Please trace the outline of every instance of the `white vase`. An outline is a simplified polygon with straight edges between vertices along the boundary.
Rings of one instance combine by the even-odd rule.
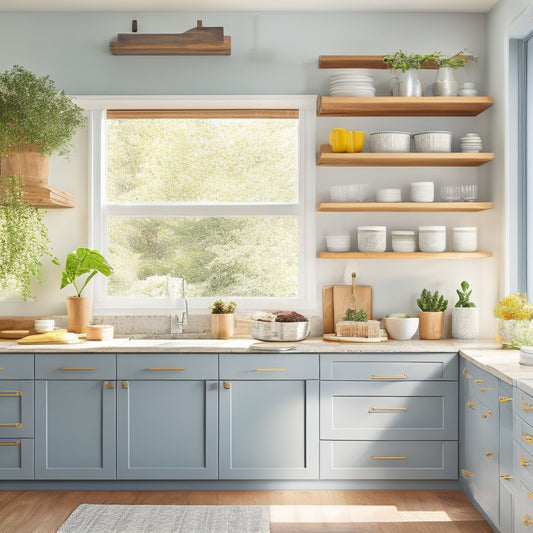
[[[418,69],[410,69],[405,72],[399,72],[398,77],[397,92],[397,96],[412,97],[418,97],[422,96],[422,88],[421,83],[419,77],[419,73]]]
[[[432,90],[433,96],[449,97],[458,96],[459,87],[457,82],[456,82],[453,69],[449,67],[441,67],[438,71],[436,80],[433,85]]]
[[[452,310],[452,337],[458,339],[470,340],[479,338],[479,311],[477,307],[454,307]]]

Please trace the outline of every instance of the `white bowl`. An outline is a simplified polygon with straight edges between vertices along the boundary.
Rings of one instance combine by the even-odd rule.
[[[452,136],[451,132],[443,131],[428,131],[424,132],[420,132],[413,134],[414,144],[416,152],[431,153],[440,153],[451,152],[451,148]]]
[[[388,334],[393,340],[407,340],[411,339],[418,329],[419,322],[419,318],[396,318],[384,317],[383,321]]]
[[[410,152],[410,134],[406,132],[392,131],[384,131],[382,132],[376,132],[369,134],[369,141],[370,151],[376,153],[401,153]]]
[[[351,236],[347,235],[339,235],[335,236],[331,235],[326,237],[326,246],[328,251],[333,252],[348,252],[351,247]]]

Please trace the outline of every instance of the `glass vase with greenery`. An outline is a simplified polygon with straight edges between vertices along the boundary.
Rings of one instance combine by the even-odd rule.
[[[516,292],[506,296],[500,301],[494,309],[494,315],[499,319],[497,329],[496,340],[505,348],[518,349],[522,346],[529,346],[533,345],[533,306],[527,299],[526,295]]]
[[[24,300],[32,297],[31,285],[34,277],[41,283],[42,258],[48,256],[57,265],[57,260],[53,255],[46,226],[44,222],[44,211],[28,204],[23,201],[23,186],[21,178],[13,176],[0,178],[0,297],[4,298],[11,294],[16,294]]]

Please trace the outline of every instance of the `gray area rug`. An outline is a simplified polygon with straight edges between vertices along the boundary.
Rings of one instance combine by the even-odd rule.
[[[211,505],[106,505],[83,504],[77,507],[58,531],[58,533],[270,533],[270,528],[269,506]]]

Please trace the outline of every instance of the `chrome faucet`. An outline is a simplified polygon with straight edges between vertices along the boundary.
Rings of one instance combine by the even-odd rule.
[[[173,311],[171,311],[170,320],[170,331],[171,335],[179,335],[183,333],[183,328],[188,325],[188,302],[186,296],[186,280],[181,277],[181,289],[177,287],[179,280],[168,276],[167,279],[167,289],[172,303]]]

